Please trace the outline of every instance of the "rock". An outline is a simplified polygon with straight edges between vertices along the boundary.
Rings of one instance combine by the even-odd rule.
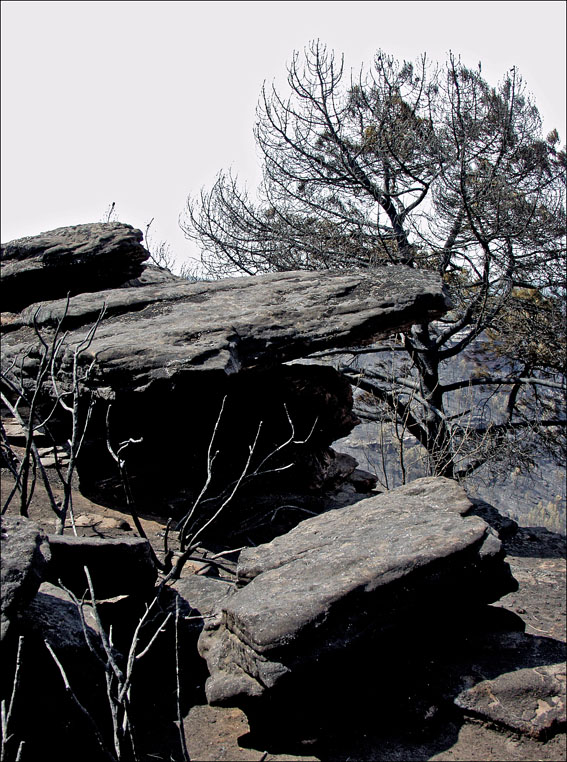
[[[21,620],[21,625],[26,634],[33,633],[39,636],[40,641],[46,640],[53,648],[57,654],[73,652],[84,655],[88,650],[80,616],[76,606],[69,594],[50,582],[42,582],[37,594],[29,604]],[[91,606],[85,605],[83,611],[87,633],[94,642],[97,638],[98,626]]]
[[[98,514],[81,514],[74,519],[75,526],[79,528],[90,528],[95,529],[100,532],[111,530],[131,531],[131,527],[127,520],[123,518],[118,518],[111,516],[105,516]]]
[[[454,699],[454,704],[467,715],[497,726],[535,738],[545,740],[565,726],[566,716],[566,679],[565,644],[549,638],[535,637],[519,632],[512,632],[486,638],[479,653],[468,653],[471,662],[459,664],[461,689]]]
[[[88,567],[96,597],[101,599],[126,594],[146,595],[152,592],[157,576],[157,571],[153,561],[148,541],[139,537],[111,539],[72,536],[68,535],[49,535],[49,543],[51,551],[51,560],[45,574],[45,580],[56,584],[60,582],[80,598],[86,593],[88,598],[88,585],[83,566]]]
[[[5,435],[11,444],[20,445],[25,444],[26,438],[26,432],[23,426],[17,421],[13,419],[3,419],[2,424],[4,428]]]
[[[495,531],[500,539],[504,541],[509,540],[517,533],[519,528],[517,522],[502,514],[493,506],[486,502],[478,498],[472,498],[473,506],[469,514],[478,516],[484,519]]]
[[[104,671],[99,661],[104,652],[99,645],[97,625],[89,605],[83,607],[85,629],[77,607],[65,593],[49,583],[42,583],[37,593],[18,617],[17,628],[21,650],[14,710],[11,714],[6,735],[6,758],[15,759],[19,743],[24,743],[24,758],[41,759],[47,750],[56,751],[59,759],[74,759],[79,743],[86,743],[89,748],[86,759],[103,759],[102,754],[90,756],[90,748],[98,749],[91,724],[96,721],[100,729],[108,724],[108,703]],[[3,651],[3,676],[2,697],[8,704],[14,679],[16,656],[15,638]],[[69,695],[70,691],[89,713],[90,719],[86,718]],[[70,687],[68,692],[59,667],[49,650],[48,645],[55,655]],[[96,656],[87,643],[86,636],[96,651]],[[34,719],[30,722],[30,713]]]
[[[167,283],[180,283],[180,277],[173,274],[172,272],[165,268],[150,264],[146,264],[143,268],[139,276],[126,281],[121,287],[128,287],[128,288]]]
[[[69,456],[68,449],[62,445],[55,446],[38,448],[38,453],[44,467],[65,466],[69,464]]]
[[[357,492],[364,493],[368,493],[375,489],[377,484],[377,477],[373,474],[363,469],[356,468],[349,477],[349,481],[355,488]]]
[[[1,631],[0,640],[4,640],[9,628],[9,624],[26,607],[37,592],[44,576],[51,556],[47,537],[35,523],[24,517],[3,516],[1,520],[1,538],[2,550],[0,559],[1,579]]]
[[[80,358],[85,365],[95,362],[87,386],[97,400],[78,463],[81,492],[101,502],[124,505],[124,496],[115,465],[106,448],[108,401],[112,401],[110,433],[113,442],[136,440],[127,450],[128,470],[137,502],[149,512],[182,517],[207,478],[207,446],[214,432],[217,457],[209,495],[220,494],[241,475],[251,446],[256,442],[245,485],[258,481],[257,467],[263,463],[283,489],[323,491],[334,487],[355,470],[356,462],[331,450],[332,442],[349,433],[358,420],[353,414],[350,384],[333,369],[315,365],[282,364],[328,348],[368,342],[418,321],[442,314],[448,306],[440,279],[435,274],[402,267],[387,267],[348,273],[291,272],[205,283],[175,279],[151,272],[149,285],[108,289],[51,302],[35,303],[3,323],[3,362],[6,369],[15,357],[27,353],[23,371],[31,385],[37,371],[35,355],[28,350],[37,340],[33,329],[34,319],[48,342],[56,324],[66,316],[62,329],[69,331],[58,377],[62,389],[70,389],[74,346],[83,340],[105,304],[105,314],[88,349]],[[49,421],[57,441],[67,441],[66,416],[55,414]],[[47,413],[51,411],[53,390],[48,382],[42,398]]]
[[[564,663],[547,665],[505,673],[491,680],[485,680],[462,692],[455,700],[456,705],[468,714],[521,733],[537,738],[545,738],[565,726],[566,705],[565,696],[566,668]]]
[[[128,225],[116,222],[87,224],[60,228],[31,237],[15,240],[2,245],[0,256],[2,264],[1,294],[3,309],[10,312],[16,312],[34,302],[60,298],[84,292],[90,292],[119,286],[126,280],[139,276],[142,271],[142,264],[150,255],[141,244],[144,234]]]
[[[212,577],[201,576],[196,573],[181,577],[170,586],[188,605],[193,616],[201,616],[205,618],[211,616],[214,610],[227,598],[234,594],[236,587],[223,579]]]
[[[95,618],[91,605],[80,605],[85,617],[84,628],[77,606],[65,592],[45,582],[18,622],[22,646],[14,711],[8,716],[6,738],[6,759],[16,759],[19,745],[24,742],[24,759],[39,760],[55,750],[57,759],[67,760],[79,758],[93,761],[115,759],[111,707],[115,708],[121,720],[125,705],[118,694],[130,670],[127,710],[135,741],[135,754],[130,755],[130,748],[118,756],[124,759],[182,759],[176,726],[176,679],[186,679],[186,665],[179,666],[176,659],[177,635],[172,619],[155,604],[149,611],[144,602],[131,596],[99,602],[97,607],[100,620]],[[17,648],[12,647],[12,652],[2,651],[4,671],[0,697],[9,705],[14,677]],[[182,619],[179,628],[179,648],[186,645]],[[100,637],[99,621],[107,635],[108,651]],[[182,701],[190,698],[186,689]],[[54,653],[59,665],[55,661],[46,644]],[[140,618],[147,613],[148,617],[141,623]],[[198,659],[193,643],[194,660]],[[113,662],[110,668],[109,652]]]
[[[207,449],[213,435],[215,457],[206,502],[201,505],[196,518],[201,524],[217,510],[220,501],[214,499],[243,474],[251,445],[254,450],[245,479],[240,485],[236,498],[211,530],[221,530],[221,523],[240,526],[239,514],[252,510],[256,495],[270,491],[318,491],[332,487],[356,468],[356,461],[336,454],[328,445],[359,421],[352,413],[351,385],[332,368],[295,365],[275,367],[260,371],[244,371],[233,376],[200,374],[190,375],[169,392],[150,389],[142,394],[123,395],[113,404],[110,419],[112,441],[137,440],[126,452],[130,484],[137,506],[149,513],[178,517],[188,510],[207,479]],[[81,491],[97,503],[124,505],[124,493],[115,464],[106,449],[106,403],[101,403],[93,412],[91,423],[78,464]]]
[[[333,653],[341,654],[358,642],[404,626],[404,622],[456,614],[459,609],[492,602],[517,587],[502,553],[501,543],[481,518],[463,516],[472,507],[462,488],[453,481],[441,478],[425,478],[391,491],[303,521],[288,533],[264,545],[242,551],[238,565],[238,581],[243,587],[217,609],[215,619],[206,625],[199,642],[200,652],[207,661],[211,675],[207,683],[208,702],[229,704],[260,696],[306,662],[314,662]]]
[[[93,525],[98,531],[118,530],[125,531],[132,531],[132,528],[127,520],[122,518],[117,518],[109,516],[100,518],[100,521],[96,521]]]
[[[4,431],[10,447],[17,446],[24,446],[26,441],[27,435],[26,429],[20,423],[20,422],[8,416],[4,417],[4,410],[3,412],[1,425],[4,427]],[[34,440],[36,445],[40,445],[46,441],[45,431],[41,428],[34,430]],[[45,448],[49,449],[53,448]]]
[[[190,283],[183,279],[170,283],[79,294],[71,299],[67,310],[66,299],[35,304],[4,324],[5,352],[9,356],[32,338],[29,330],[39,307],[38,327],[52,326],[67,313],[66,324],[75,327],[69,337],[70,345],[83,339],[87,329],[106,304],[106,314],[84,359],[88,363],[96,357],[98,365],[97,384],[110,386],[114,392],[147,388],[150,383],[167,381],[169,385],[189,371],[221,371],[229,375],[243,369],[292,360],[326,348],[347,346],[390,334],[423,319],[431,319],[444,313],[449,307],[437,274],[403,267],[385,267],[351,273],[290,272],[230,279],[209,283]]]

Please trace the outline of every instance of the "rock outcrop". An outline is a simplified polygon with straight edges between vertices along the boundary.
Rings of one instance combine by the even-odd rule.
[[[1,699],[13,702],[12,681],[26,700],[40,687],[32,728],[26,712],[10,710],[9,754],[23,741],[30,756],[41,757],[48,734],[58,739],[60,756],[73,757],[86,738],[112,743],[106,680],[120,680],[135,666],[133,679],[113,695],[127,696],[140,758],[186,758],[179,745],[179,711],[198,693],[209,669],[206,692],[209,703],[245,706],[252,726],[263,728],[279,717],[286,735],[297,720],[309,734],[319,721],[312,707],[349,725],[365,706],[372,723],[413,716],[422,728],[431,717],[458,712],[539,739],[560,729],[565,705],[561,652],[555,639],[525,636],[520,617],[490,604],[517,588],[501,545],[518,527],[502,523],[489,506],[471,503],[459,484],[443,478],[428,478],[376,495],[372,476],[357,469],[354,458],[336,453],[330,445],[356,427],[350,384],[336,370],[314,363],[312,353],[364,343],[442,314],[449,308],[438,276],[400,266],[355,272],[283,273],[211,283],[190,283],[145,263],[141,232],[119,222],[62,229],[5,245],[2,251],[2,369],[7,397],[32,390],[43,441],[35,464],[57,468],[68,449],[70,407],[81,422],[89,419],[78,461],[81,491],[114,508],[127,504],[181,520],[152,536],[159,544],[161,578],[154,563],[158,557],[145,539],[48,536],[24,517],[4,517],[2,527],[2,647],[11,671]],[[200,537],[178,578],[160,584],[182,549],[168,545],[168,533],[185,526]],[[26,433],[14,419],[4,431],[4,441],[26,445]],[[104,518],[78,515],[74,524],[104,534]],[[86,593],[85,564],[89,569],[97,599],[96,607]],[[237,484],[239,490],[228,511],[217,512]],[[371,706],[367,699],[368,684],[376,689]],[[26,400],[20,397],[19,411],[26,419]]]
[[[90,367],[88,379],[83,376],[81,389],[89,391],[97,401],[78,464],[82,491],[110,505],[123,501],[123,490],[105,442],[135,441],[127,452],[129,474],[137,503],[155,513],[182,515],[207,480],[207,449],[214,432],[216,459],[209,494],[219,494],[243,472],[251,445],[255,449],[244,483],[257,482],[262,471],[262,489],[266,491],[266,471],[279,488],[314,491],[333,488],[355,470],[355,460],[335,454],[329,445],[347,434],[359,420],[352,413],[351,386],[333,368],[288,363],[322,350],[364,343],[445,312],[448,306],[439,277],[406,267],[385,267],[356,272],[290,272],[208,283],[166,278],[155,270],[125,282],[126,268],[119,263],[116,272],[106,272],[107,281],[121,282],[122,287],[95,291],[100,280],[93,277],[84,293],[75,294],[81,287],[80,271],[99,250],[120,249],[124,238],[139,237],[126,226],[93,225],[81,227],[81,234],[88,234],[88,246],[76,246],[77,285],[71,297],[37,302],[3,317],[3,368],[25,386],[35,383],[39,359],[37,329],[49,346],[57,327],[67,336],[58,358],[58,388],[63,391],[71,388],[74,353],[98,319],[96,330],[80,354],[79,370]],[[57,269],[52,241],[66,240],[61,279],[73,258],[70,247],[77,235],[75,228],[8,244],[6,252],[16,263],[20,252],[31,251],[42,263],[46,256],[54,273]],[[46,377],[42,403],[51,411],[54,391],[50,378]],[[139,266],[141,256],[135,248],[132,269]],[[63,442],[67,423],[64,415],[59,425]],[[26,293],[16,288],[19,307]],[[57,415],[50,417],[51,428],[57,430]],[[32,288],[27,302],[39,295]]]
[[[116,222],[80,225],[56,229],[39,235],[15,240],[1,246],[0,257],[2,276],[0,294],[3,311],[16,312],[33,302],[60,298],[81,293],[116,287],[142,273],[144,261],[150,256],[141,243],[143,236],[141,232],[125,224]]]
[[[466,515],[473,507],[457,483],[441,478],[424,478],[400,488],[303,521],[290,532],[265,545],[242,551],[238,565],[238,581],[246,585],[223,603],[214,620],[206,625],[200,640],[201,654],[206,657],[211,675],[206,688],[210,703],[235,703],[257,697],[270,690],[308,660],[315,663],[334,651],[338,653],[369,637],[380,638],[386,631],[403,630],[412,619],[439,617],[444,609],[452,612],[489,603],[518,587],[503,559],[500,541],[481,518]]]
[[[175,652],[172,648],[175,600],[172,614],[163,611],[156,598],[156,569],[150,556],[148,542],[140,538],[110,539],[47,535],[34,522],[24,517],[3,516],[1,566],[2,636],[0,646],[3,670],[0,691],[3,706],[2,749],[6,759],[40,759],[48,749],[61,759],[74,759],[82,743],[86,746],[79,756],[93,761],[114,758],[107,750],[113,746],[109,680],[113,680],[113,708],[120,707],[116,680],[123,680],[134,665],[127,660],[145,656],[142,665],[136,664],[133,677],[134,689],[128,697],[128,711],[135,715],[139,756],[145,758],[145,727],[152,742],[172,750],[179,744],[172,731],[172,707],[168,702],[175,685]],[[88,566],[96,598],[96,609],[90,596],[83,568]],[[182,647],[186,645],[184,622],[177,625],[175,636]],[[156,643],[150,658],[142,652],[152,637]],[[196,633],[192,633],[192,661],[197,663]],[[189,606],[181,599],[184,614]],[[148,747],[147,758],[154,756]]]
[[[551,638],[530,636],[520,632],[501,633],[497,639],[493,634],[487,636],[477,644],[477,652],[471,659],[471,654],[466,654],[471,661],[452,666],[453,677],[459,672],[460,689],[454,699],[455,704],[464,714],[519,734],[545,739],[565,727],[567,710],[566,683],[565,644]],[[498,670],[495,674],[494,653],[499,653]]]
[[[4,317],[5,351],[10,356],[27,346],[33,338],[33,325],[47,329],[62,321],[62,329],[72,328],[68,342],[69,347],[82,341],[104,305],[105,313],[83,361],[97,361],[96,387],[105,387],[114,394],[145,389],[154,383],[167,382],[170,388],[190,372],[220,372],[231,375],[250,368],[264,367],[307,356],[317,351],[363,343],[402,329],[422,319],[431,319],[444,313],[448,306],[437,274],[399,266],[375,268],[354,273],[289,272],[219,281],[190,283],[183,279],[160,284],[82,293],[67,300],[43,301],[32,304],[18,314]]]
[[[51,560],[44,574],[44,580],[56,584],[62,584],[79,598],[85,597],[89,598],[89,586],[83,567],[88,568],[95,595],[101,599],[130,594],[147,596],[152,590],[157,578],[157,570],[154,563],[149,542],[145,539],[138,537],[128,537],[112,539],[77,537],[70,535],[49,535],[49,542]]]

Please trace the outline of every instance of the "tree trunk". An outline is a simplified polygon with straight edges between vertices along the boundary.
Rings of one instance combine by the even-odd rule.
[[[444,403],[444,391],[439,379],[439,352],[430,334],[429,324],[422,324],[413,328],[411,335],[406,335],[405,340],[406,347],[418,371],[421,395],[427,404],[424,408],[423,427],[425,432],[424,443],[428,454],[432,475],[454,478],[455,472],[455,465],[453,461],[453,445],[451,432],[447,424]]]

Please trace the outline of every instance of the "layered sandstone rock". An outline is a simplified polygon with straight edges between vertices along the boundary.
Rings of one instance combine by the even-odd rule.
[[[481,518],[466,515],[473,507],[460,485],[443,478],[424,478],[399,488],[303,521],[288,533],[267,544],[242,551],[238,566],[238,581],[245,586],[218,607],[216,618],[207,624],[200,640],[201,653],[207,660],[211,676],[207,684],[207,695],[210,703],[236,703],[260,696],[290,676],[306,660],[316,663],[330,653],[340,653],[365,639],[378,638],[397,628],[403,631],[411,619],[440,616],[442,611],[455,612],[494,601],[517,587],[504,558],[500,541]]]
[[[215,512],[214,499],[243,474],[251,447],[253,451],[242,487],[255,483],[263,491],[323,491],[337,486],[356,469],[354,459],[334,453],[330,444],[349,433],[358,420],[352,412],[351,385],[332,368],[288,363],[326,349],[364,343],[443,313],[448,307],[439,276],[405,267],[384,267],[355,272],[290,272],[212,282],[191,282],[149,269],[140,275],[143,248],[139,243],[141,233],[118,223],[63,229],[6,245],[4,254],[8,269],[6,282],[15,295],[8,308],[21,310],[3,315],[3,367],[16,386],[33,387],[43,352],[37,332],[50,347],[56,334],[66,337],[57,357],[57,389],[47,373],[39,399],[61,441],[67,441],[68,414],[52,407],[53,396],[73,388],[73,372],[79,375],[81,394],[96,401],[78,465],[83,493],[109,504],[124,503],[124,492],[106,443],[133,442],[125,454],[135,500],[150,512],[182,516],[208,478],[207,451],[213,435],[216,458],[208,495],[210,516]],[[45,291],[25,287],[8,268],[27,263],[30,274],[50,269]],[[68,273],[74,273],[70,299],[66,299]],[[60,274],[59,294],[47,287]]]
[[[119,286],[125,281],[140,275],[149,253],[141,244],[143,236],[141,232],[122,222],[88,224],[61,228],[30,237],[15,240],[2,245],[0,253],[2,310],[15,312],[34,302],[60,298],[84,292]]]

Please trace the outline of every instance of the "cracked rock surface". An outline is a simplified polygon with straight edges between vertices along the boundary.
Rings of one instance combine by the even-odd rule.
[[[438,615],[442,610],[486,604],[517,588],[496,535],[480,517],[465,515],[472,507],[461,487],[449,479],[428,477],[391,491],[306,520],[268,544],[242,551],[238,565],[238,580],[246,585],[220,606],[215,620],[207,624],[200,638],[200,653],[206,658],[211,676],[206,686],[209,703],[227,704],[263,694],[307,660],[317,661],[321,657],[407,625],[412,618]]]

